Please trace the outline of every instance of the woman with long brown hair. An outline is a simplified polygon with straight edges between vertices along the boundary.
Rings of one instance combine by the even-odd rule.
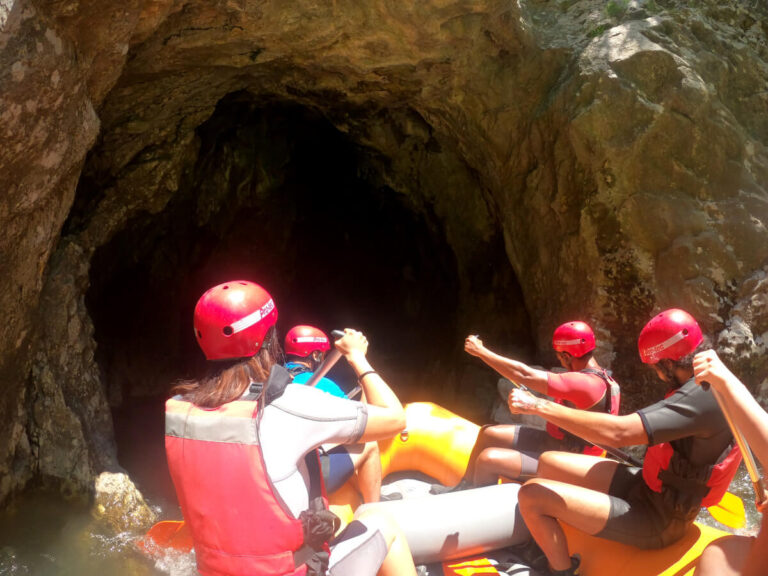
[[[177,385],[166,405],[166,448],[168,463],[185,520],[192,533],[199,572],[205,576],[253,576],[300,575],[363,576],[377,574],[387,576],[416,574],[408,545],[398,528],[388,519],[373,512],[362,516],[334,537],[338,521],[324,506],[316,449],[323,443],[351,443],[371,441],[393,436],[405,428],[405,413],[397,397],[366,359],[368,341],[362,333],[348,328],[335,345],[356,373],[368,404],[338,398],[292,381],[289,372],[280,365],[282,355],[275,328],[278,313],[272,297],[260,286],[248,281],[231,281],[211,288],[198,300],[194,318],[195,336],[212,368],[206,377]]]

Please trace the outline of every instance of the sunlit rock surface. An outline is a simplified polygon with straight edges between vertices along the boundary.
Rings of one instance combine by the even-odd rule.
[[[461,402],[476,380],[464,377],[461,342],[466,334],[480,332],[489,346],[550,365],[549,340],[555,325],[578,316],[593,322],[600,340],[599,357],[625,385],[624,400],[634,407],[657,395],[637,357],[635,339],[642,324],[658,309],[675,305],[690,310],[756,387],[764,376],[765,298],[768,101],[765,7],[759,2],[657,0],[608,3],[594,0],[390,3],[381,1],[264,3],[246,1],[1,1],[0,13],[0,311],[0,501],[35,478],[86,492],[97,474],[117,463],[110,410],[136,396],[160,394],[186,361],[190,301],[222,271],[248,273],[240,262],[260,263],[284,299],[297,298],[304,263],[321,261],[302,252],[322,229],[305,214],[313,174],[335,157],[345,159],[355,194],[336,190],[328,179],[313,197],[327,200],[331,237],[321,252],[347,264],[315,283],[371,290],[389,323],[378,344],[393,374],[424,377],[413,385],[440,400]],[[304,157],[302,126],[316,136],[304,142],[308,149],[327,149],[319,166]],[[390,243],[390,255],[366,243],[366,232]],[[403,366],[398,350],[422,355]],[[359,201],[364,210],[344,212],[343,222],[331,219]],[[493,398],[493,376],[481,397]]]
[[[93,509],[93,516],[107,525],[116,533],[131,531],[146,531],[157,519],[156,513],[148,506],[140,492],[126,474],[103,472],[97,478],[95,484],[95,495]]]

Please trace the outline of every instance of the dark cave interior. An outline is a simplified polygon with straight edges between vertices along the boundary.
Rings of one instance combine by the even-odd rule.
[[[381,184],[374,168],[386,162],[339,131],[318,111],[288,103],[267,104],[236,94],[222,100],[211,118],[198,128],[199,148],[195,162],[186,169],[180,188],[162,212],[137,217],[93,256],[86,302],[94,324],[98,363],[113,412],[120,462],[149,493],[167,492],[164,479],[154,481],[146,477],[147,437],[162,438],[162,401],[173,381],[197,375],[205,363],[193,337],[191,322],[195,302],[205,289],[220,282],[241,278],[255,280],[270,291],[279,309],[278,329],[281,336],[294,324],[313,324],[327,331],[351,326],[365,331],[372,345],[368,355],[404,401],[433,400],[457,412],[466,407],[466,368],[485,381],[486,397],[492,397],[497,377],[462,352],[466,326],[458,325],[456,310],[462,306],[459,271],[440,221],[426,209],[415,209],[412,199]],[[514,276],[503,296],[525,314],[519,287]],[[344,386],[353,380],[342,361],[332,374]],[[517,349],[533,349],[528,334],[514,334]],[[84,178],[77,195],[98,194]],[[491,258],[505,258],[501,237]]]

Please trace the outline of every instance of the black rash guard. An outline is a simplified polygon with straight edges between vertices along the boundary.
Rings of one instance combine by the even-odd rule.
[[[669,441],[675,450],[693,465],[702,466],[713,465],[729,446],[733,439],[729,426],[713,394],[697,385],[694,380],[690,380],[664,399],[638,411],[649,439],[649,446]]]

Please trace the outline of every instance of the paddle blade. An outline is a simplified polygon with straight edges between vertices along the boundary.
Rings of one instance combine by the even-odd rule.
[[[183,521],[161,521],[152,526],[145,536],[136,543],[141,551],[149,555],[153,555],[166,552],[170,549],[174,551],[186,553],[191,551],[193,547],[192,537],[186,525]]]
[[[713,518],[722,524],[731,528],[743,528],[746,522],[744,503],[740,498],[729,492],[726,492],[721,500],[718,504],[711,506],[708,509]]]
[[[444,576],[457,576],[492,575],[499,575],[498,571],[487,557],[477,557],[460,560],[456,560],[443,562],[442,567]]]

